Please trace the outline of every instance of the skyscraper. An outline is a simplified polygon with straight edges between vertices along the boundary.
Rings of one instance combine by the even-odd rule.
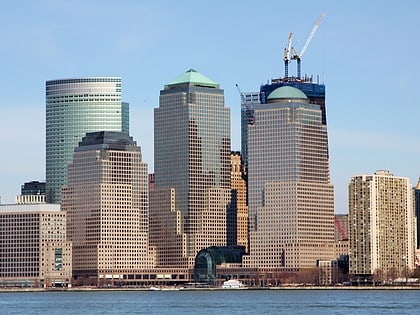
[[[129,134],[129,110],[128,103],[121,102],[121,78],[113,77],[95,77],[87,78],[52,80],[46,82],[46,197],[48,203],[61,203],[61,189],[67,182],[67,164],[71,161],[74,150],[78,143],[87,132],[102,131],[121,131]]]
[[[255,107],[253,124],[248,127],[248,179],[250,236],[250,256],[243,259],[246,267],[267,269],[274,268],[298,269],[315,267],[318,260],[332,260],[334,252],[334,191],[330,179],[327,131],[326,125],[322,121],[322,112],[320,105],[312,104],[301,90],[288,86],[282,86],[272,91],[266,98],[265,102]]]
[[[244,167],[242,163],[241,154],[238,152],[231,152],[231,202],[228,208],[227,217],[227,246],[243,246],[245,251],[248,252],[248,210],[246,197],[247,193],[246,181],[244,177]]]
[[[408,178],[395,176],[387,171],[378,171],[371,175],[357,175],[352,177],[348,186],[349,200],[349,230],[350,234],[349,263],[349,273],[362,280],[373,277],[382,281],[393,280],[398,277],[405,277],[409,271],[413,269],[415,260],[415,248],[416,244],[415,219],[413,201],[413,189]]]
[[[154,266],[153,256],[149,254],[148,239],[149,234],[148,201],[148,185],[147,164],[143,162],[140,148],[132,138],[125,133],[103,131],[86,134],[75,151],[73,160],[68,166],[68,185],[63,188],[62,208],[68,212],[68,235],[73,244],[73,268],[75,276],[95,276],[99,279],[121,279],[124,272],[150,268]]]
[[[160,94],[160,107],[155,109],[154,122],[154,158],[155,180],[153,194],[161,194],[163,190],[173,195],[172,204],[168,198],[160,200],[169,200],[161,204],[171,204],[179,213],[178,219],[172,222],[181,222],[178,233],[183,235],[183,244],[180,251],[190,267],[194,266],[194,259],[199,250],[214,245],[222,246],[226,245],[226,211],[230,198],[230,109],[224,106],[224,93],[217,83],[192,69],[165,85]],[[152,205],[151,211],[170,214],[171,208]],[[158,258],[160,248],[157,247]]]

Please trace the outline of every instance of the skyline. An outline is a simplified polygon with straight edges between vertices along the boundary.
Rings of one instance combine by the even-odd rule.
[[[416,92],[416,75],[420,69],[416,56],[420,53],[419,28],[420,3],[413,0],[395,5],[378,1],[343,3],[302,1],[298,8],[268,0],[262,7],[251,1],[225,3],[221,1],[201,3],[155,1],[151,4],[144,1],[122,1],[118,4],[110,1],[41,1],[34,3],[26,1],[0,3],[0,17],[4,24],[0,31],[3,41],[0,64],[3,74],[1,78],[2,96],[0,102],[1,124],[0,193],[2,204],[13,203],[22,183],[34,180],[45,180],[45,84],[46,80],[99,76],[117,76],[122,78],[122,101],[130,103],[130,134],[142,149],[143,159],[149,166],[149,173],[153,171],[153,109],[158,107],[160,91],[164,85],[191,68],[216,81],[225,92],[225,103],[231,110],[231,139],[233,151],[240,151],[240,97],[235,84],[244,92],[258,91],[260,86],[270,79],[284,76],[283,50],[292,31],[296,48],[300,49],[319,15],[326,14],[302,59],[302,74],[313,75],[326,85],[326,108],[329,138],[331,181],[335,188],[335,213],[347,213],[347,185],[351,176],[372,173],[380,169],[386,169],[397,176],[409,177],[412,185],[416,185],[420,173],[416,168],[416,157],[420,152],[414,131],[416,119],[419,114],[420,97]],[[296,62],[289,64],[289,74],[296,75]]]

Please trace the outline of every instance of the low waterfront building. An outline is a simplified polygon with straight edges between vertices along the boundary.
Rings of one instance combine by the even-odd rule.
[[[0,205],[0,287],[32,287],[69,286],[72,274],[72,266],[71,243],[66,238],[66,211],[60,211],[60,205],[54,204],[27,204],[23,205]]]

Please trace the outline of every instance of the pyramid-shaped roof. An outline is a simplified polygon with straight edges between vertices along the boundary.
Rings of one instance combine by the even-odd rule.
[[[178,77],[174,80],[170,82],[165,85],[165,88],[168,87],[176,85],[185,84],[190,84],[204,86],[209,87],[213,87],[218,88],[219,84],[214,81],[210,79],[193,69],[190,69]]]

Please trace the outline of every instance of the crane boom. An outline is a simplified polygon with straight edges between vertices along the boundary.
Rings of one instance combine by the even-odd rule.
[[[297,52],[293,46],[292,49],[292,55],[291,59],[293,60],[297,60],[297,77],[300,78],[301,76],[301,58],[302,56],[305,52],[315,33],[318,28],[321,21],[325,15],[325,13],[322,13],[315,23],[305,43],[300,52],[300,53]]]
[[[290,33],[287,46],[286,47],[284,53],[284,61],[289,61],[290,59],[291,44],[292,40],[292,32],[290,32]]]
[[[325,13],[322,13],[315,23],[311,32],[306,40],[306,41],[300,52],[299,57],[301,58],[302,56],[305,52],[316,31],[318,28],[320,23],[325,15]]]
[[[292,32],[290,32],[289,39],[288,38],[288,43],[284,51],[284,56],[285,70],[285,78],[289,77],[288,76],[288,66],[290,59],[290,55],[292,39]]]

